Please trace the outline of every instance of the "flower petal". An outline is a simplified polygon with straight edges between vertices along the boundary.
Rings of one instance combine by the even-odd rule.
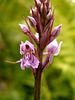
[[[47,55],[48,53],[49,52],[44,52],[43,55]]]
[[[47,49],[46,47],[46,52],[53,53],[54,53],[57,47],[58,47],[58,42],[57,44],[56,38],[55,40],[48,44]]]
[[[58,55],[60,51],[61,45],[63,42],[64,41],[61,41],[58,46],[54,54],[54,56],[57,56]]]
[[[39,40],[39,33],[36,33],[35,35],[38,40]]]
[[[20,47],[20,53],[21,55],[25,53],[25,42],[24,44],[22,40],[21,42]]]
[[[24,64],[24,60],[22,58],[21,65],[21,69],[24,70],[25,68]]]
[[[57,46],[58,46],[57,40],[55,38],[50,44],[50,45]]]
[[[28,45],[32,51],[34,53],[35,53],[34,46],[33,44],[28,41],[27,42],[26,40],[25,45]]]
[[[30,63],[33,68],[38,68],[39,62],[39,61],[32,53],[31,56],[29,60]]]
[[[24,67],[25,65],[28,69],[30,66],[30,64],[28,60],[26,62],[25,60]]]

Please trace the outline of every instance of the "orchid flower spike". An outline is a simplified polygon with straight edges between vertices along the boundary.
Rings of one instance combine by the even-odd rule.
[[[50,55],[49,60],[51,64],[52,62],[53,56],[57,56],[58,55],[60,51],[61,45],[63,42],[61,40],[59,44],[57,43],[56,39],[54,40],[50,43],[48,45],[46,49],[46,50],[47,51],[42,54]]]
[[[24,54],[23,58],[16,62],[17,63],[21,62],[21,69],[24,70],[25,69],[25,65],[28,69],[31,65],[33,67],[31,68],[35,68],[33,69],[38,68],[39,62],[39,60],[31,53],[35,53],[34,46],[33,44],[28,41],[27,40],[24,44],[21,40],[20,49],[20,53],[21,55]]]

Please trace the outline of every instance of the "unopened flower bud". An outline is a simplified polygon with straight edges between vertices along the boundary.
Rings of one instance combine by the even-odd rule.
[[[49,5],[49,1],[51,0],[45,0],[45,4],[47,7],[47,9]]]
[[[46,18],[49,19],[52,17],[52,13],[51,9],[50,9],[48,14],[47,14]]]
[[[36,6],[34,10],[33,8],[33,11],[36,15],[37,13],[37,9]]]
[[[36,0],[38,5],[41,6],[41,4],[40,0]]]
[[[42,4],[40,8],[41,13],[45,16],[46,16],[47,10],[47,9],[46,5],[44,5]]]
[[[32,10],[30,8],[30,14],[32,17]]]
[[[39,33],[36,33],[35,35],[38,40],[39,40]]]
[[[31,16],[33,16],[37,15],[37,10],[36,6],[34,10],[33,7],[30,11]]]
[[[62,24],[60,24],[60,25],[55,27],[52,32],[51,35],[49,43],[51,43],[59,34],[60,33]]]
[[[47,4],[48,0],[45,0],[45,4]]]
[[[40,10],[42,13],[43,8],[43,4],[41,4]]]
[[[62,24],[60,24],[60,25],[55,27],[53,30],[51,35],[55,37],[57,37],[59,34],[60,33]]]
[[[32,27],[36,26],[36,24],[37,24],[35,19],[32,17],[28,16],[30,24]]]
[[[27,32],[29,32],[28,28],[24,25],[23,24],[19,24],[20,27],[25,34],[27,34]]]

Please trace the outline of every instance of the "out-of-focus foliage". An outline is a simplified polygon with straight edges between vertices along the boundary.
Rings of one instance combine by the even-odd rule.
[[[28,39],[28,37],[22,33],[20,28],[18,25],[18,23],[24,23],[23,17],[24,15],[27,19],[27,16],[31,14],[29,14],[30,4],[34,7],[34,1],[32,0],[0,0],[0,100],[33,100],[34,84],[34,78],[30,68],[29,69],[21,70],[20,65],[18,64],[15,65],[4,62],[7,60],[11,61],[15,61],[19,60],[22,56],[19,53],[19,45],[21,40],[24,41],[27,39]],[[71,2],[73,1],[67,0],[53,0],[53,9],[56,3],[55,18],[54,26],[56,26],[60,24],[62,24],[62,28],[60,36],[57,39],[59,42],[61,38],[63,42],[60,53],[57,57],[54,57],[52,64],[48,66],[48,67],[44,72],[42,76],[42,81],[41,96],[41,100],[75,100],[75,50],[74,52],[75,46],[75,4]]]

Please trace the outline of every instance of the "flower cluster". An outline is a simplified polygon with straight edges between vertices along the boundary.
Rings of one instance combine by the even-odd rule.
[[[22,54],[24,55],[23,58],[16,62],[17,63],[21,62],[21,69],[25,69],[25,65],[27,68],[31,67],[32,69],[36,69],[40,66],[38,65],[43,61],[40,61],[40,57],[39,54],[41,54],[41,59],[45,53],[45,55],[47,55],[43,63],[42,62],[42,66],[41,69],[45,69],[45,68],[49,62],[51,65],[53,57],[53,56],[57,56],[59,53],[62,42],[61,40],[58,45],[56,38],[60,33],[62,24],[61,23],[58,27],[57,25],[53,30],[52,27],[53,29],[54,17],[54,9],[52,12],[52,5],[49,4],[50,0],[34,0],[35,2],[35,6],[34,10],[30,5],[31,10],[30,8],[30,12],[31,16],[28,16],[29,22],[32,27],[33,27],[36,32],[35,34],[32,32],[30,27],[28,23],[24,17],[24,19],[27,25],[28,26],[21,24],[19,24],[20,28],[22,29],[23,33],[29,37],[30,41],[31,42],[27,41],[25,43],[21,42],[20,47],[20,52],[21,56]],[[47,46],[46,51],[47,52],[42,53],[46,46]],[[37,48],[34,47],[34,43],[35,42],[37,46]],[[33,43],[33,39],[35,41]]]

